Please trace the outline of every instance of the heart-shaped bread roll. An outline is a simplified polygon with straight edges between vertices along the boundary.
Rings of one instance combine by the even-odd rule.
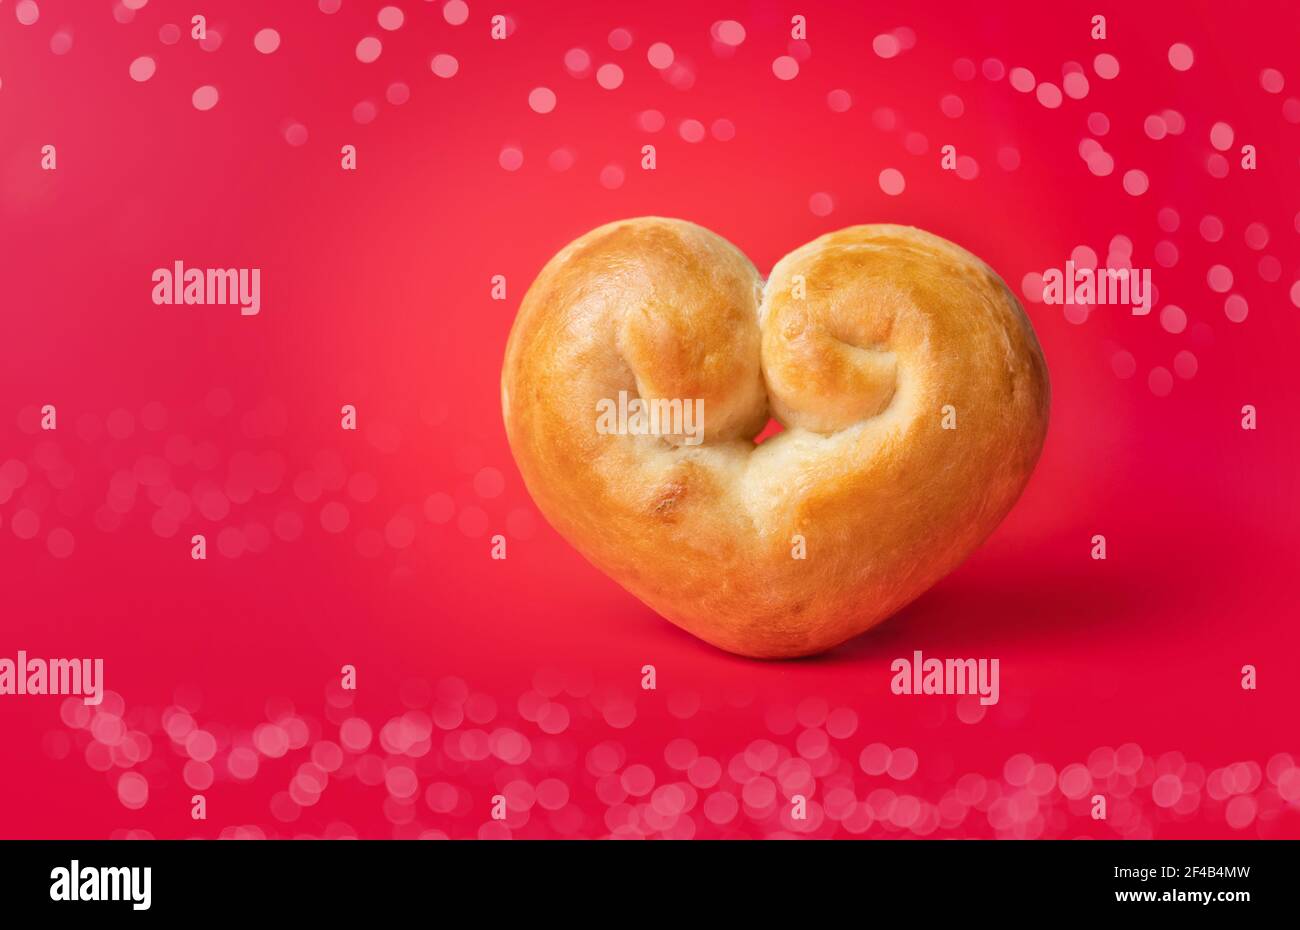
[[[994,529],[1017,500],[1039,457],[1047,428],[1050,391],[1046,366],[1031,325],[1014,296],[992,270],[969,252],[924,231],[895,225],[856,226],[825,235],[780,259],[766,284],[743,252],[708,230],[678,219],[638,218],[602,226],[572,242],[547,263],[525,297],[507,343],[501,398],[508,438],[525,483],[543,514],[587,559],[660,614],[710,644],[750,657],[794,657],[828,650],[887,618],[958,566]],[[753,441],[772,416],[786,429],[758,444]]]

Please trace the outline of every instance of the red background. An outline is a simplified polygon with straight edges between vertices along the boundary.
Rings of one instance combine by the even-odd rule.
[[[97,727],[52,697],[0,697],[0,836],[13,837],[332,835],[1300,836],[1297,701],[1295,353],[1300,113],[1295,4],[1127,4],[539,3],[470,1],[468,21],[453,26],[440,4],[402,0],[402,28],[380,29],[376,3],[205,3],[211,51],[189,38],[188,7],[39,0],[39,20],[21,25],[15,2],[0,4],[0,551],[5,586],[0,655],[102,656],[110,691]],[[866,221],[916,224],[971,248],[1023,294],[1025,275],[1063,265],[1079,245],[1149,266],[1159,295],[1149,317],[1099,306],[1081,323],[1023,296],[1050,365],[1054,404],[1046,452],[1019,506],[970,562],[883,627],[818,660],[762,664],[725,655],[673,628],[582,561],[537,515],[511,461],[499,413],[499,366],[514,311],[534,273],[562,245],[599,223],[642,213],[685,217],[730,238],[765,271],[785,252],[831,229]],[[888,663],[917,649],[929,656],[1000,658],[1002,702],[977,721],[956,698],[892,696]],[[261,267],[262,313],[246,319],[233,307],[154,307],[149,274],[178,260],[196,267]],[[1087,76],[1088,94],[1053,109],[981,72],[988,58],[1058,85],[1071,61]],[[325,778],[301,766],[354,715],[372,724],[375,742],[343,757]],[[1112,810],[1104,823],[1062,792],[1068,765],[1088,763]],[[272,745],[283,732],[299,745],[242,780],[231,775],[231,749]],[[564,69],[571,47],[626,74],[614,91]],[[694,80],[679,88],[646,61],[651,42],[667,42]],[[1250,313],[1234,323],[1206,274],[1226,265]],[[1208,171],[1218,121],[1236,131],[1225,178]],[[859,754],[873,742],[891,747],[894,774],[867,773]],[[1090,137],[1114,157],[1114,173],[1096,176],[1078,151]],[[355,704],[325,693],[345,663],[359,669]],[[939,169],[943,144],[979,164],[972,180]],[[747,32],[738,48],[717,47],[710,27],[733,17]],[[1153,140],[1143,121],[1173,109],[1184,131]],[[183,707],[216,754],[187,769],[192,743]],[[125,771],[149,784],[143,807],[119,801]],[[332,500],[348,508],[348,527],[329,533],[319,515]],[[797,790],[813,799],[809,821],[790,821],[785,799]],[[527,98],[538,85],[555,90],[555,111],[534,113]],[[907,179],[901,196],[886,196],[876,178],[892,166]],[[888,59],[872,50],[877,35],[902,35],[904,51]],[[137,83],[127,69],[138,55],[156,58],[156,75]],[[720,761],[721,777],[682,769],[695,753]],[[252,44],[260,28],[278,29],[282,45],[266,56]],[[367,65],[354,52],[365,35],[382,39],[382,55]],[[1181,810],[1160,806],[1156,781],[1178,785]],[[1150,188],[1135,197],[1122,183],[1130,168],[1146,172]],[[190,94],[210,83],[221,99],[202,113]],[[1170,67],[1173,42],[1194,50],[1189,71]],[[360,431],[338,429],[343,403],[358,406]],[[429,70],[439,52],[460,63],[450,80]],[[208,535],[209,559],[189,559],[190,534]],[[40,405],[57,405],[58,430],[38,430]],[[208,799],[207,821],[189,817],[196,783]],[[1160,322],[1169,303],[1186,311],[1181,333]],[[341,145],[357,145],[359,171],[340,171]],[[492,41],[489,17],[510,16],[510,38]],[[795,79],[774,77],[774,58],[798,60]],[[807,16],[807,43],[790,40],[792,14]],[[508,537],[508,560],[488,558],[494,533]],[[1240,145],[1257,147],[1258,170],[1240,169]],[[1114,80],[1096,74],[1102,52],[1119,60]],[[1259,409],[1257,431],[1239,428],[1244,403]],[[498,791],[511,808],[504,824],[488,816]],[[1171,268],[1153,259],[1162,239],[1178,250]],[[494,274],[508,277],[508,300],[489,299]],[[1094,13],[1109,17],[1105,41],[1089,38]],[[645,143],[657,146],[658,170],[639,169]],[[1108,560],[1089,558],[1096,533],[1108,537]],[[648,108],[667,118],[657,133],[638,122]],[[695,144],[678,131],[691,118],[707,130]],[[833,88],[852,95],[846,113],[827,105]],[[501,167],[503,147],[523,152],[518,171]],[[1258,666],[1258,691],[1239,684],[1246,663]],[[57,171],[40,170],[45,144],[57,146]],[[658,690],[640,690],[645,663],[657,668]],[[1281,69],[1286,87],[1266,89],[1263,69]],[[568,171],[548,163],[560,147],[576,156]],[[830,195],[829,216],[809,209],[815,193]],[[626,178],[612,190],[600,177],[613,164]],[[400,106],[385,95],[400,80],[411,92]],[[610,47],[616,27],[632,33],[626,51]],[[1221,220],[1222,238],[1201,233],[1206,215]],[[709,131],[720,118],[735,126],[727,142]],[[1178,212],[1176,231],[1158,225],[1161,208]],[[949,93],[962,98],[960,117],[940,109]],[[307,128],[305,145],[286,141],[291,123]],[[1020,153],[1013,171],[998,162],[1003,147]]]

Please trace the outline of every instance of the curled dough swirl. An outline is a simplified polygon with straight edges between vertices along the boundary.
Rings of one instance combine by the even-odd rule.
[[[887,225],[856,226],[825,235],[781,258],[766,283],[743,253],[709,230],[675,219],[639,218],[601,226],[563,248],[544,268],[525,296],[508,341],[502,377],[503,412],[509,442],[527,487],[544,515],[586,558],[663,616],[718,648],[752,657],[789,657],[818,653],[857,635],[900,609],[960,564],[992,531],[1015,503],[1036,464],[1047,430],[1050,391],[1046,366],[1029,320],[1000,278],[979,259],[948,241],[914,228]],[[632,399],[702,399],[704,430],[698,445],[678,435],[628,435],[597,430],[597,405],[624,392]],[[759,444],[753,442],[772,416],[786,429]]]

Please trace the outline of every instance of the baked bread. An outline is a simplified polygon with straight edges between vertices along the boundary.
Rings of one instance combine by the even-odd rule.
[[[1050,391],[1046,366],[1031,325],[1004,282],[976,256],[937,236],[910,227],[865,224],[824,235],[780,259],[766,283],[741,251],[707,229],[676,219],[640,218],[603,225],[572,242],[547,263],[525,296],[508,341],[502,377],[503,414],[510,445],[526,486],[543,514],[587,559],[668,620],[721,649],[751,657],[795,657],[824,651],[880,623],[954,569],[991,533],[1019,497],[1039,457],[1048,424]],[[659,429],[624,411],[634,400],[674,400],[703,413],[703,430],[661,405]],[[754,444],[772,416],[785,430]]]

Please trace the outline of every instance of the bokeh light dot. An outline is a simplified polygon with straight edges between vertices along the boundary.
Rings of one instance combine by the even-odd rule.
[[[440,53],[433,56],[431,60],[431,70],[438,78],[449,79],[456,75],[459,69],[459,62],[454,56],[444,53]]]
[[[573,77],[584,77],[590,72],[591,64],[591,58],[588,52],[581,48],[572,48],[566,52],[563,60],[566,71]]]
[[[1022,93],[1028,93],[1034,90],[1036,83],[1035,77],[1029,69],[1022,67],[1014,67],[1009,73],[1009,80],[1012,88]]]
[[[647,49],[647,59],[650,65],[657,70],[663,70],[672,65],[675,57],[673,49],[664,42],[655,42]]]
[[[1174,362],[1174,369],[1176,374],[1181,378],[1188,380],[1194,377],[1198,370],[1199,365],[1198,360],[1192,352],[1187,350],[1181,350],[1175,355]]]
[[[1116,78],[1119,72],[1120,66],[1117,58],[1109,53],[1100,53],[1094,59],[1093,65],[1095,71],[1098,76],[1105,80],[1110,80]]]
[[[61,559],[70,557],[73,553],[75,546],[75,540],[73,534],[65,528],[59,528],[52,529],[46,539],[47,549],[53,557]]]
[[[202,85],[195,90],[192,95],[192,104],[196,110],[205,111],[212,109],[217,103],[219,99],[219,94],[216,88],[211,85]]]
[[[1191,48],[1184,43],[1175,43],[1168,48],[1168,62],[1176,70],[1182,72],[1188,71],[1194,63],[1194,54]]]
[[[1152,799],[1159,808],[1171,808],[1177,803],[1183,792],[1183,785],[1181,780],[1176,774],[1166,774],[1157,778],[1152,786]]]
[[[1059,87],[1052,83],[1048,82],[1044,82],[1037,85],[1036,90],[1036,97],[1040,104],[1050,109],[1058,108],[1062,105],[1063,99],[1062,93]]]
[[[734,139],[736,134],[736,128],[734,124],[731,120],[724,118],[718,118],[711,124],[710,131],[714,139],[721,142],[728,142]]]
[[[1180,334],[1186,329],[1187,321],[1186,312],[1176,305],[1169,305],[1161,309],[1159,318],[1162,328],[1167,332],[1173,334]]]
[[[811,195],[809,202],[809,208],[813,215],[820,217],[824,217],[830,215],[834,208],[833,200],[830,194],[823,192],[818,192]]]
[[[734,20],[723,20],[714,24],[713,33],[718,42],[730,47],[737,47],[745,41],[746,31],[742,24]]]
[[[1100,177],[1105,177],[1110,175],[1114,169],[1114,160],[1112,156],[1103,151],[1096,151],[1087,157],[1087,165],[1091,173]]]
[[[890,776],[897,780],[908,780],[916,773],[919,761],[917,753],[912,749],[904,747],[892,751],[887,771]]]
[[[886,168],[880,172],[878,179],[879,186],[884,193],[890,196],[897,196],[903,193],[906,185],[904,175],[896,168]]]
[[[1229,826],[1238,830],[1243,830],[1252,824],[1256,817],[1258,805],[1253,796],[1247,795],[1238,795],[1229,801],[1225,810],[1225,818]]]
[[[1220,151],[1226,151],[1232,147],[1234,139],[1234,132],[1231,126],[1224,122],[1220,121],[1213,124],[1210,131],[1210,140],[1212,145]]]
[[[410,100],[411,92],[409,85],[400,81],[395,81],[389,85],[385,92],[385,96],[389,103],[395,105],[402,105],[406,103]]]
[[[1244,232],[1245,241],[1248,247],[1255,251],[1259,251],[1265,248],[1268,244],[1270,238],[1268,230],[1262,223],[1254,222],[1247,226]]]
[[[1219,293],[1226,293],[1232,286],[1234,278],[1232,271],[1222,264],[1215,264],[1207,271],[1207,282],[1211,289]]]
[[[847,90],[839,89],[832,89],[827,96],[827,105],[833,112],[840,113],[848,112],[852,105],[852,99],[851,95]]]
[[[700,143],[705,137],[705,129],[702,123],[695,119],[685,119],[679,125],[678,129],[680,137],[685,141],[689,143]]]
[[[654,133],[662,130],[666,122],[664,115],[660,110],[651,109],[642,111],[638,116],[638,125],[644,131]]]
[[[1027,300],[1034,303],[1042,303],[1044,284],[1042,272],[1032,271],[1026,273],[1022,278],[1021,291]]]
[[[889,59],[896,57],[901,52],[901,46],[897,36],[890,34],[879,34],[874,37],[872,44],[873,50],[880,58]]]
[[[377,37],[367,36],[359,41],[355,49],[355,56],[360,62],[368,64],[377,60],[382,52],[382,42]]]
[[[787,81],[794,79],[799,74],[799,65],[796,59],[790,56],[780,56],[773,60],[771,68],[774,75],[780,80]]]
[[[256,50],[265,55],[269,55],[273,53],[280,47],[281,39],[279,32],[272,28],[263,28],[254,35],[253,43]]]
[[[138,810],[144,807],[148,801],[149,791],[149,783],[141,773],[129,771],[122,774],[117,783],[117,791],[120,802],[129,809]]]
[[[1166,367],[1158,366],[1150,371],[1148,377],[1148,388],[1156,397],[1166,397],[1171,393],[1173,385],[1173,376]]]
[[[614,90],[622,85],[624,78],[623,70],[619,65],[612,63],[606,63],[598,68],[596,74],[597,83],[605,90]]]
[[[505,486],[505,480],[501,470],[491,467],[484,467],[476,473],[473,483],[475,492],[478,496],[486,498],[494,498],[500,496]]]
[[[625,178],[625,174],[622,168],[618,165],[610,164],[602,168],[599,177],[600,184],[607,189],[612,190],[620,188],[624,182]]]
[[[552,172],[567,172],[568,168],[572,168],[575,157],[571,148],[566,148],[562,146],[553,151],[546,158],[546,164],[550,166]]]
[[[546,87],[536,87],[529,93],[528,104],[533,111],[540,114],[548,114],[555,109],[557,99],[555,92]]]
[[[339,502],[333,501],[324,505],[320,513],[320,522],[322,527],[327,532],[336,534],[345,531],[350,521],[350,514],[346,506]]]
[[[133,60],[129,67],[129,75],[134,81],[141,82],[147,81],[153,77],[156,72],[156,64],[155,59],[149,56],[142,56]]]
[[[1132,196],[1140,196],[1148,191],[1149,185],[1149,179],[1145,172],[1138,169],[1131,169],[1125,173],[1123,180],[1123,186],[1126,192]]]
[[[498,157],[498,161],[501,168],[509,172],[514,172],[519,170],[523,166],[524,160],[524,155],[521,149],[515,146],[506,146],[501,149]]]
[[[1065,75],[1062,82],[1065,94],[1072,99],[1077,100],[1085,99],[1090,91],[1090,85],[1085,75],[1081,72],[1072,72]]]
[[[463,24],[467,21],[469,14],[469,8],[467,4],[464,0],[447,0],[443,7],[442,11],[444,19],[449,25],[458,26]]]

